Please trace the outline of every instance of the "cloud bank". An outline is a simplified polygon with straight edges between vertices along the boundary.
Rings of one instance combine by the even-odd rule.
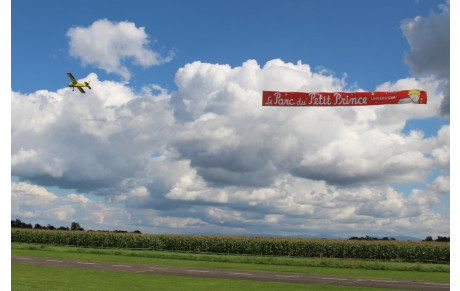
[[[95,205],[106,211],[122,208],[126,213],[124,223],[169,232],[200,232],[249,234],[256,233],[302,235],[329,232],[343,235],[361,233],[371,230],[395,234],[449,233],[448,218],[432,210],[442,199],[448,189],[450,157],[449,140],[449,126],[443,126],[435,137],[426,138],[421,131],[412,131],[407,135],[402,133],[406,120],[435,116],[442,105],[443,93],[438,89],[441,83],[433,78],[411,78],[383,84],[376,89],[394,90],[425,87],[430,97],[427,105],[406,105],[336,108],[270,108],[261,106],[261,90],[299,91],[308,88],[315,91],[344,90],[345,81],[323,73],[312,72],[309,65],[288,63],[275,59],[261,66],[254,60],[248,60],[238,67],[198,62],[189,63],[177,71],[175,80],[179,90],[169,93],[155,85],[146,86],[141,93],[135,93],[126,84],[99,80],[94,72],[85,78],[92,81],[94,89],[84,95],[77,95],[67,87],[56,92],[40,91],[27,95],[12,92],[12,174],[37,185],[51,185],[104,197],[107,206]],[[415,189],[408,195],[397,192],[392,184],[426,183],[425,187]],[[16,213],[28,213],[21,199],[14,199]],[[427,182],[427,176],[440,169],[439,176],[433,183]],[[66,205],[68,199],[82,196],[53,198]],[[50,208],[59,217],[59,209]]]

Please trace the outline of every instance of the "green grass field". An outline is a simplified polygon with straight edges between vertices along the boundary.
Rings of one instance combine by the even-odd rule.
[[[241,270],[248,270],[303,273],[309,274],[366,277],[403,279],[412,280],[450,281],[450,270],[449,265],[417,264],[413,263],[379,262],[374,262],[351,260],[342,260],[287,258],[242,256],[212,255],[205,255],[149,251],[137,251],[117,249],[96,249],[39,245],[12,243],[11,248],[12,255],[17,255],[47,257],[67,259],[72,259],[131,263],[202,268],[215,268]]]
[[[142,274],[102,271],[95,271],[79,269],[47,267],[16,264],[12,264],[11,272],[12,272],[11,290],[101,290],[177,290],[217,290],[221,291],[248,290],[299,290],[326,291],[331,290],[338,291],[342,290],[357,291],[369,290],[369,288],[342,286],[308,285],[308,290],[304,284],[250,281],[242,280],[216,279]],[[391,290],[389,289],[373,289],[376,290]]]

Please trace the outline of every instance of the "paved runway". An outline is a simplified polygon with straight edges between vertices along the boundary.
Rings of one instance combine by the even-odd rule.
[[[366,287],[385,288],[394,289],[437,291],[450,290],[450,282],[426,281],[405,280],[391,279],[346,277],[322,275],[312,275],[296,273],[281,273],[257,271],[218,269],[210,269],[183,267],[163,266],[121,263],[94,261],[89,261],[34,257],[20,256],[11,256],[11,262],[14,263],[35,265],[68,268],[73,268],[138,273],[164,275],[212,278],[267,281],[291,283],[312,284]]]

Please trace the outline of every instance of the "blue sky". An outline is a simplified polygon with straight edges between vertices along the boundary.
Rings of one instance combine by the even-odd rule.
[[[140,229],[144,232],[247,234],[308,236],[327,235],[341,237],[363,235],[420,237],[450,234],[450,125],[449,2],[440,1],[173,1],[80,1],[76,7],[57,1],[12,1],[11,6],[12,170],[12,218],[20,217],[30,222],[65,224],[75,220],[87,228]],[[369,108],[292,108],[262,109],[259,100],[262,90],[320,91],[391,90],[414,89],[428,90],[428,105],[380,106]],[[78,79],[91,80],[94,88],[82,97],[66,87],[68,70]],[[24,203],[25,196],[36,204]]]
[[[69,9],[69,6],[59,1],[21,1],[12,3],[12,61],[12,82],[13,90],[25,91],[60,88],[59,80],[68,78],[61,73],[71,69],[78,75],[96,69],[90,66],[82,68],[79,61],[69,56],[67,30],[74,26],[89,26],[95,21],[105,18],[113,22],[126,21],[134,22],[137,27],[144,27],[150,39],[152,48],[165,54],[172,50],[176,55],[171,62],[158,67],[153,67],[143,70],[132,66],[135,76],[134,85],[140,86],[154,82],[169,89],[174,89],[174,74],[182,65],[196,60],[237,66],[249,59],[255,59],[262,64],[271,59],[279,58],[287,62],[296,62],[300,60],[311,65],[313,69],[330,69],[337,77],[348,76],[347,81],[351,84],[357,83],[363,89],[374,90],[377,84],[410,76],[409,67],[404,61],[404,51],[409,50],[409,45],[400,28],[402,20],[437,12],[442,1],[326,1],[134,1],[128,5],[123,1],[80,2],[79,9]],[[34,78],[21,73],[27,70]]]

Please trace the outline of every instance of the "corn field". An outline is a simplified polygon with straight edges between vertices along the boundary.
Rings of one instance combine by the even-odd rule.
[[[277,256],[337,258],[347,258],[377,260],[427,261],[450,263],[450,243],[403,241],[365,241],[295,238],[263,237],[222,236],[186,235],[161,235],[81,231],[68,231],[17,229],[12,228],[11,233],[11,241],[16,242],[103,248],[151,249],[156,250],[176,251],[206,253],[257,255],[268,256]]]

